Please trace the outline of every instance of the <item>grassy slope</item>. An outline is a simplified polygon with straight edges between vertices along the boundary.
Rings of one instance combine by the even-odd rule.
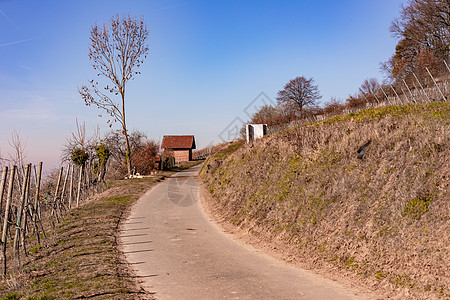
[[[124,260],[118,245],[118,232],[119,222],[124,218],[129,207],[147,190],[161,180],[163,176],[143,179],[135,179],[127,181],[116,181],[112,183],[113,187],[86,204],[69,212],[61,223],[57,224],[55,228],[49,232],[43,247],[36,246],[30,250],[30,255],[25,259],[22,271],[0,282],[0,296],[4,299],[80,299],[84,298],[105,299],[152,299],[138,285],[127,264]]]
[[[257,141],[251,146],[238,142],[207,160],[202,170],[202,175],[222,215],[234,224],[248,230],[262,239],[283,244],[290,248],[290,254],[312,267],[344,270],[360,281],[375,289],[382,289],[399,297],[431,298],[450,297],[450,241],[449,237],[450,211],[450,102],[421,105],[397,106],[368,110],[279,133]],[[372,141],[363,160],[357,159],[357,149],[369,140]]]

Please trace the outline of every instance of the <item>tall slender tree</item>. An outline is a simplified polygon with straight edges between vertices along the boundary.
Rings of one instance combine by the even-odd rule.
[[[107,80],[106,86],[100,84],[95,80],[91,80],[88,85],[84,85],[78,90],[87,107],[93,104],[102,109],[112,118],[108,120],[110,128],[113,122],[118,122],[121,126],[121,131],[125,139],[126,155],[126,161],[128,174],[131,174],[131,153],[126,122],[125,100],[126,92],[126,86],[129,80],[133,79],[134,75],[141,74],[137,70],[143,62],[147,55],[149,49],[146,43],[149,35],[149,30],[142,17],[141,19],[127,15],[121,16],[117,15],[102,26],[93,25],[90,34],[89,58],[92,62],[92,66],[97,72],[97,76]]]

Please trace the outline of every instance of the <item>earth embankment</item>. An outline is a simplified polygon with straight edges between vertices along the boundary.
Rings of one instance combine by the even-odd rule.
[[[216,213],[233,225],[249,232],[255,237],[270,244],[283,245],[287,252],[286,256],[307,267],[339,271],[372,288],[385,291],[386,295],[413,298],[450,298],[450,230],[450,193],[450,102],[387,107],[368,110],[284,131],[256,141],[250,145],[241,141],[235,142],[207,160],[200,174],[212,196]]]

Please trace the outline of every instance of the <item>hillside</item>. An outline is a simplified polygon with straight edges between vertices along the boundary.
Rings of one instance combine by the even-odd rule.
[[[109,182],[110,189],[91,198],[78,208],[74,208],[64,215],[64,221],[55,224],[54,228],[49,229],[49,224],[43,224],[47,229],[45,238],[42,245],[37,245],[34,239],[29,239],[29,244],[34,247],[30,248],[28,256],[23,258],[22,263],[23,268],[19,272],[14,265],[12,260],[8,260],[9,264],[8,268],[9,272],[7,278],[0,281],[0,299],[39,299],[43,300],[62,299],[83,299],[87,298],[102,299],[153,299],[153,297],[144,291],[140,285],[139,278],[133,273],[132,269],[125,259],[119,241],[120,222],[124,220],[134,202],[149,189],[165,178],[164,174],[148,178],[124,181],[120,180]]]
[[[306,267],[315,269],[336,270],[373,289],[395,298],[450,298],[450,201],[450,101],[438,103],[387,107],[367,110],[284,131],[258,140],[249,146],[240,140],[208,159],[202,168],[201,175],[212,196],[211,204],[220,217],[276,248],[280,245],[288,249],[286,256]]]

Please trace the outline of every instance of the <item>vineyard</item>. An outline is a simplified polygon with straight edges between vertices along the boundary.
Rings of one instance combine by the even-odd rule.
[[[42,181],[42,170],[43,166],[42,161],[38,166],[30,164],[18,167],[14,165],[11,167],[3,166],[0,189],[0,205],[1,209],[0,220],[2,225],[1,248],[2,274],[5,279],[9,269],[18,271],[22,269],[21,257],[28,255],[31,247],[40,247],[46,236],[47,227],[54,228],[57,223],[63,222],[64,216],[71,209],[77,207],[89,197],[105,190],[107,186],[96,164],[78,166],[69,163],[66,169],[60,168],[56,179],[50,178]]]

